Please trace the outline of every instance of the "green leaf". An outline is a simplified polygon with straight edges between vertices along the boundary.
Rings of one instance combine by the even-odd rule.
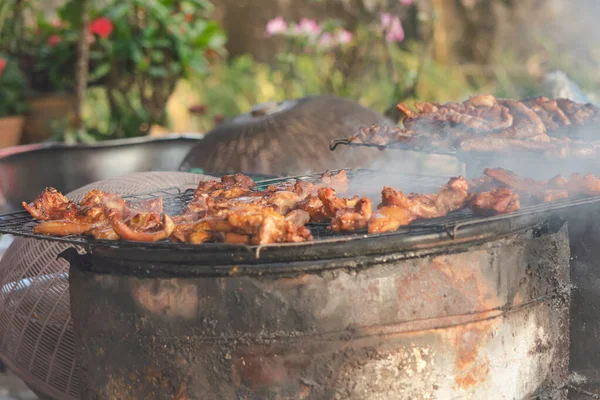
[[[224,33],[220,32],[219,33],[215,33],[211,39],[209,40],[208,47],[212,48],[214,49],[223,47],[226,43],[227,41],[227,37]]]
[[[207,63],[205,57],[200,53],[194,53],[190,59],[188,65],[194,72],[201,74],[205,73],[207,69]]]
[[[151,77],[158,78],[164,78],[168,76],[168,70],[163,66],[150,66],[148,69],[148,73]]]
[[[117,21],[124,20],[130,11],[130,6],[127,1],[121,4],[112,3],[111,6],[106,8],[107,12],[106,11],[106,16],[113,21]]]
[[[130,47],[131,55],[132,58],[136,65],[138,65],[142,64],[145,60],[145,56],[143,51],[139,45],[132,43]]]
[[[206,11],[211,11],[214,9],[214,5],[209,1],[205,0],[189,0],[185,3],[188,3],[194,8]]]
[[[167,48],[171,47],[171,43],[168,39],[164,38],[159,38],[154,40],[154,47],[159,48]]]
[[[89,54],[89,58],[92,60],[94,60],[101,59],[105,57],[105,53],[101,51],[97,50],[90,50]]]
[[[151,52],[151,59],[152,61],[157,63],[161,63],[164,61],[165,57],[164,52],[155,50]]]
[[[171,75],[179,76],[182,72],[182,65],[176,62],[172,62],[169,64],[169,68],[171,72]]]
[[[91,72],[88,78],[89,83],[90,82],[94,82],[99,79],[105,77],[109,73],[111,69],[111,65],[108,63],[103,63],[98,66],[95,70]]]
[[[159,27],[155,25],[151,25],[143,31],[143,36],[145,40],[151,40],[155,37],[159,30]]]
[[[140,6],[150,11],[151,17],[160,21],[166,21],[169,19],[170,13],[168,8],[156,1],[140,1]]]
[[[58,14],[62,20],[70,23],[72,27],[77,29],[81,27],[82,4],[81,0],[69,0],[58,10]]]
[[[85,130],[82,130],[78,132],[77,136],[80,142],[88,144],[92,144],[96,143],[97,139]]]

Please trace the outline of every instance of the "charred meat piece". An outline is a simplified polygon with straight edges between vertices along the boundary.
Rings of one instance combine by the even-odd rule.
[[[542,201],[545,203],[550,203],[565,199],[569,197],[569,193],[568,190],[548,189],[542,195]]]
[[[116,209],[109,209],[108,214],[112,228],[121,239],[139,242],[154,242],[166,239],[172,234],[175,228],[175,224],[171,218],[165,214],[162,215],[162,219],[159,223],[160,216],[156,213],[148,213],[138,214],[134,217],[128,220],[124,220],[120,212]]]
[[[438,194],[414,194],[406,195],[400,191],[396,191],[388,187],[384,187],[382,191],[382,199],[381,203],[369,222],[369,233],[376,233],[393,231],[417,219],[437,218],[462,208],[467,204],[469,186],[466,180],[462,177],[456,177],[449,180],[448,184],[443,187]]]
[[[467,180],[469,191],[476,192],[480,192],[487,191],[491,190],[497,186],[497,182],[495,182],[493,178],[484,175],[484,176],[477,178]]]
[[[237,174],[233,175],[226,175],[222,177],[220,182],[213,180],[201,182],[198,185],[194,193],[194,202],[198,201],[200,202],[204,201],[207,197],[212,197],[235,198],[247,194],[255,185],[254,181],[250,178],[242,174]]]
[[[480,215],[492,215],[510,213],[520,209],[519,195],[508,188],[499,188],[491,191],[474,194],[470,200],[470,206],[475,214]]]
[[[443,210],[445,214],[458,210],[464,207],[468,194],[469,187],[467,181],[462,176],[454,178],[451,178],[447,185],[443,187],[441,191],[439,192],[435,201],[437,210]]]
[[[538,115],[544,124],[548,133],[570,125],[572,124],[566,114],[559,107],[556,100],[552,100],[545,97],[536,97],[538,98],[527,99],[522,101],[524,105],[528,107]]]
[[[542,135],[546,135],[546,127],[538,115],[522,103],[515,100],[504,99],[497,102],[502,105],[508,108],[513,118],[513,122],[511,126],[500,133],[503,137],[521,139],[530,138]]]
[[[600,180],[589,174],[582,177],[578,174],[574,174],[568,179],[558,175],[548,181],[537,181],[520,177],[516,174],[500,168],[494,169],[486,169],[485,174],[493,178],[499,183],[518,192],[532,197],[537,200],[545,203],[549,203],[568,198],[570,196],[576,196],[580,194],[596,194],[600,193]]]
[[[350,182],[349,181],[346,170],[342,170],[335,174],[330,171],[325,172],[321,177],[322,187],[331,188],[340,193],[344,193],[348,190]]]
[[[322,188],[318,190],[318,198],[321,200],[325,214],[330,218],[334,218],[338,210],[343,209],[353,208],[357,203],[360,197],[356,196],[349,198],[341,198],[337,197],[336,190],[329,188]]]
[[[591,174],[586,174],[583,178],[583,187],[585,191],[589,194],[595,195],[600,193],[600,179]]]
[[[54,236],[66,236],[86,234],[94,229],[94,225],[89,223],[66,220],[58,220],[54,221],[50,220],[51,221],[44,221],[33,228],[33,233]]]
[[[510,128],[513,123],[513,117],[508,108],[502,105],[492,96],[474,96],[460,104],[456,103],[439,104],[425,103],[416,103],[415,107],[419,113],[412,112],[403,102],[396,107],[408,117],[404,121],[404,125],[407,129],[415,131],[419,134],[430,134],[436,130],[431,128],[441,129],[447,132],[458,131],[472,132],[480,134]]]
[[[331,221],[331,229],[335,232],[350,232],[365,229],[367,226],[368,222],[372,215],[373,206],[371,201],[369,198],[363,197],[357,201],[353,207],[338,209]]]
[[[262,245],[271,243],[294,242],[301,242],[313,239],[307,227],[297,225],[297,220],[287,218],[267,207],[243,207],[232,211],[228,216],[227,220],[235,230],[233,231],[243,234],[248,235],[250,244],[257,244]]]
[[[600,122],[600,110],[592,104],[580,104],[567,99],[557,99],[557,105],[568,118],[573,125],[583,125],[589,123],[595,123]]]
[[[44,221],[60,219],[66,219],[73,215],[78,209],[77,205],[65,197],[64,195],[54,188],[47,188],[30,204],[23,202],[22,205],[35,219]]]
[[[512,172],[501,168],[488,168],[484,170],[484,174],[492,178],[498,182],[506,186],[517,190],[518,191],[528,193],[539,193],[544,191],[545,187],[544,182],[540,182],[530,179],[523,178]]]
[[[436,206],[436,200],[437,196],[434,194],[412,194],[406,195],[400,191],[396,191],[388,187],[384,187],[382,194],[382,201],[379,207],[392,206],[406,209],[417,218],[434,218],[444,215]]]
[[[322,174],[320,181],[314,182],[303,180],[298,180],[294,185],[292,190],[300,196],[300,199],[303,199],[310,195],[316,195],[321,188],[331,188],[341,193],[345,193],[348,189],[350,183],[345,170],[335,173],[328,171]]]
[[[239,173],[232,175],[226,175],[221,178],[221,182],[228,187],[239,187],[247,189],[251,189],[255,187],[255,182],[249,177],[245,175]]]
[[[214,240],[219,237],[223,237],[224,234],[231,233],[234,229],[224,216],[207,216],[195,222],[179,222],[176,226],[172,238],[178,241],[186,243],[198,244]]]
[[[272,206],[278,212],[283,215],[287,214],[291,210],[296,206],[300,199],[299,195],[291,191],[279,191],[273,193],[267,194],[262,197],[262,203]]]
[[[324,222],[329,220],[330,218],[325,211],[323,203],[318,197],[313,195],[308,195],[305,199],[296,204],[297,209],[307,212],[309,214],[310,222]]]
[[[401,227],[409,224],[416,219],[415,215],[405,208],[394,206],[384,206],[378,208],[373,214],[368,223],[368,233],[375,233],[392,232],[397,230]]]
[[[303,210],[298,209],[296,210],[290,211],[285,217],[286,220],[299,227],[306,225],[310,220],[310,216],[309,213]]]

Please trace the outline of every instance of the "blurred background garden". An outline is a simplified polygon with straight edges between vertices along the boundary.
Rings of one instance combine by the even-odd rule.
[[[24,117],[23,143],[57,139],[72,143],[178,132],[206,132],[227,119],[249,111],[256,104],[319,94],[331,94],[355,101],[382,114],[393,117],[395,103],[406,100],[437,101],[460,100],[473,93],[486,93],[515,98],[544,93],[543,78],[548,71],[563,70],[594,100],[600,81],[597,65],[600,56],[594,35],[598,7],[593,0],[326,0],[257,0],[251,1],[229,0],[70,0],[66,1],[4,0],[0,3],[0,117]]]

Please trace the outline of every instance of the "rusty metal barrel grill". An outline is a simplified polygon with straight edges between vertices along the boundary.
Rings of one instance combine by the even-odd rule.
[[[321,225],[310,226],[316,239],[312,243],[251,246],[220,244],[184,245],[169,243],[144,243],[91,241],[81,238],[62,239],[85,247],[83,255],[70,248],[60,255],[70,262],[70,298],[80,361],[82,398],[155,399],[340,399],[457,398],[514,399],[534,397],[565,399],[569,360],[570,251],[567,225],[549,207],[525,207],[519,212],[499,217],[477,218],[466,212],[454,213],[443,219],[429,220],[391,234],[335,236]],[[0,220],[0,231],[27,235],[25,216],[14,214]],[[181,207],[187,192],[165,199],[165,207]],[[551,207],[585,206],[571,200]]]

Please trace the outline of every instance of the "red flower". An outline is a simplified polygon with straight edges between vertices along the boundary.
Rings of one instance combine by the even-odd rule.
[[[0,77],[2,74],[4,69],[5,69],[7,62],[4,58],[0,58]]]
[[[49,46],[53,47],[57,45],[61,42],[61,38],[59,35],[53,34],[55,35],[51,35],[48,39],[47,42]]]
[[[91,33],[99,35],[102,38],[107,38],[111,34],[113,30],[113,26],[112,22],[108,19],[103,17],[100,17],[91,22],[89,26],[89,30]]]
[[[193,105],[189,107],[188,111],[192,114],[200,115],[204,115],[205,114],[207,110],[207,106],[205,105],[199,104],[197,105]]]
[[[193,18],[193,15],[191,14],[186,14],[185,17],[184,16],[186,22],[191,22]]]

